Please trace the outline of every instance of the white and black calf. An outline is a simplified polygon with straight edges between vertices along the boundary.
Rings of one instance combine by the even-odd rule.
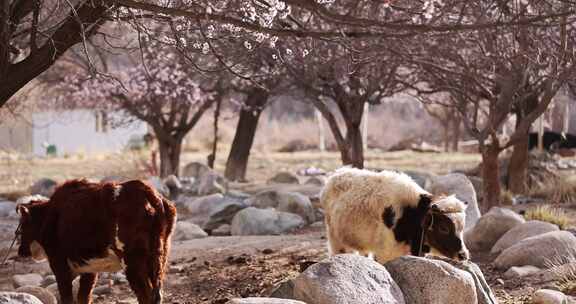
[[[375,172],[349,168],[343,168],[336,171],[329,179],[321,195],[321,200],[326,216],[327,236],[331,254],[348,253],[356,252],[368,256],[373,256],[378,262],[383,263],[403,255],[423,255],[427,253],[445,256],[457,260],[466,260],[470,256],[463,240],[463,232],[465,225],[465,214],[466,204],[452,195],[444,196],[433,196],[424,190],[407,175],[391,171]]]

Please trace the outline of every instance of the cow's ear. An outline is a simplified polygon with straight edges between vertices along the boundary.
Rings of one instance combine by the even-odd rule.
[[[25,206],[21,204],[18,204],[16,207],[16,212],[22,216],[28,216],[30,214],[29,209]]]
[[[418,209],[422,210],[423,211],[427,211],[430,207],[432,204],[432,196],[428,194],[421,194],[420,197],[420,199],[418,203]]]

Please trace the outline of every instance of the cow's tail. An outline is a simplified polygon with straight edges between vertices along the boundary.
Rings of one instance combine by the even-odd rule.
[[[167,263],[170,246],[170,239],[176,219],[176,209],[172,203],[151,189],[146,190],[147,201],[152,205],[156,212],[155,213],[154,227],[151,231],[151,243],[155,252],[150,258],[150,263],[151,267],[149,277],[153,288],[152,292],[153,304],[161,303],[162,299],[161,291],[164,274]]]

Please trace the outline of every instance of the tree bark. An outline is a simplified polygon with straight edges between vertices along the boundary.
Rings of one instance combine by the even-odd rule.
[[[508,167],[508,178],[507,176],[508,189],[513,193],[520,194],[526,192],[527,186],[527,172],[529,159],[528,146],[528,133],[526,136],[520,140],[514,146],[513,150]]]
[[[208,166],[212,169],[214,169],[214,165],[216,158],[218,139],[218,131],[219,123],[220,109],[222,100],[218,99],[216,102],[216,107],[214,111],[214,122],[213,120],[214,125],[213,132],[214,132],[213,137],[213,141],[212,152],[210,156],[209,157]]]
[[[345,140],[346,142],[346,151],[347,157],[344,157],[342,160],[345,165],[350,165],[356,168],[362,169],[364,166],[363,144],[362,135],[360,127],[360,124],[352,123],[347,123],[347,131]]]
[[[483,196],[484,200],[482,205],[483,213],[495,206],[499,206],[500,204],[501,187],[499,177],[499,169],[498,156],[500,152],[500,148],[496,144],[492,143],[491,144],[484,146],[482,150],[482,167],[483,189]]]
[[[170,175],[178,175],[182,143],[183,138],[161,139],[159,137],[158,141],[159,145],[160,163],[160,177],[164,178]]]
[[[528,166],[529,160],[529,153],[528,149],[529,145],[529,128],[525,129],[520,128],[522,122],[526,118],[527,114],[535,110],[538,104],[538,99],[536,95],[532,95],[525,99],[518,107],[515,111],[516,120],[515,133],[519,133],[519,138],[514,145],[513,151],[508,166],[508,174],[506,183],[509,190],[513,193],[520,194],[526,192],[528,184],[527,181]]]
[[[457,152],[459,151],[459,147],[458,147],[461,134],[461,127],[460,129],[461,123],[461,119],[459,115],[455,111],[453,118],[453,128],[452,148],[452,152]]]
[[[39,48],[25,59],[14,64],[10,64],[6,63],[7,57],[4,50],[1,51],[0,58],[3,62],[0,62],[0,82],[2,85],[0,88],[0,108],[14,95],[29,82],[53,65],[55,61],[71,47],[95,33],[100,24],[104,23],[103,18],[109,6],[101,1],[87,1],[75,8],[75,12],[70,14],[55,31],[53,35]]]
[[[226,164],[225,173],[225,177],[232,181],[246,181],[246,176],[247,166],[250,154],[258,124],[259,118],[268,99],[268,92],[258,88],[249,93],[246,102],[246,107],[242,107],[236,131],[228,158]]]

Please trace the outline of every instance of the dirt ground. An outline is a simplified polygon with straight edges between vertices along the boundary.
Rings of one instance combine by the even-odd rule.
[[[173,243],[170,261],[170,267],[165,287],[165,303],[224,303],[232,297],[266,296],[273,286],[286,279],[295,277],[307,262],[321,260],[327,256],[324,227],[304,229],[288,235],[278,236],[216,237]],[[59,181],[71,178],[88,177],[97,179],[110,175],[138,178],[146,175],[141,169],[141,155],[118,155],[114,154],[92,157],[77,157],[42,159],[0,159],[0,196],[9,197],[25,193],[32,182],[42,177],[49,177]],[[443,174],[455,169],[465,169],[476,165],[480,158],[474,154],[444,154],[405,152],[380,153],[372,151],[367,154],[366,166],[372,168],[408,169]],[[254,153],[249,166],[250,184],[241,185],[241,189],[250,192],[251,187],[259,185],[279,171],[288,170],[292,172],[312,166],[330,170],[339,166],[339,154],[301,152],[297,153]],[[500,281],[503,272],[493,269],[487,256],[473,256],[473,260],[479,264],[500,302],[504,304],[530,303],[533,290],[551,283],[521,279]],[[28,264],[11,261],[8,265],[0,266],[0,288],[10,285],[12,275],[21,273],[36,272],[46,275],[51,273],[46,263]],[[137,303],[127,284],[114,285],[110,294],[95,296],[95,303]],[[182,165],[192,161],[205,161],[205,153],[188,153],[183,156]],[[220,157],[215,168],[222,172],[225,161]],[[2,235],[4,250],[10,236]],[[0,224],[7,225],[15,222],[5,221]],[[576,215],[576,210],[570,209],[570,214]]]

